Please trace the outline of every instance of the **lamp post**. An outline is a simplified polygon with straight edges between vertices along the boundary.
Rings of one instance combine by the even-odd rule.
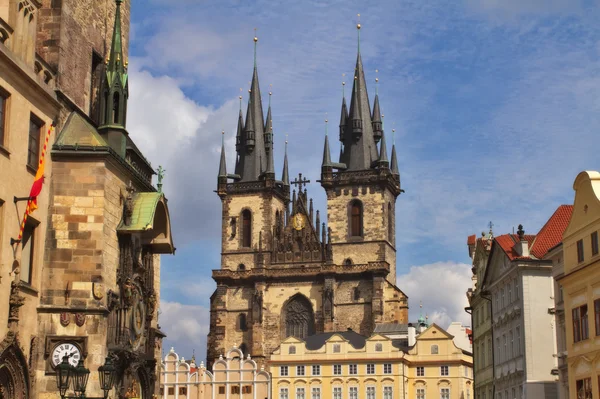
[[[113,388],[116,375],[116,370],[110,358],[106,357],[105,363],[98,369],[100,385],[104,393],[103,398],[97,398],[87,397],[85,394],[90,372],[83,364],[83,360],[79,360],[77,367],[74,367],[69,364],[69,355],[65,355],[61,363],[56,368],[57,385],[61,399],[106,399],[110,390]],[[67,391],[71,385],[74,392],[74,396],[67,396]]]

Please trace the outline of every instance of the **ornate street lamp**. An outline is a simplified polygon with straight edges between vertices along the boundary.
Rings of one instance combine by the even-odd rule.
[[[104,393],[103,398],[95,398],[87,397],[85,394],[90,372],[83,364],[83,360],[79,360],[78,367],[71,366],[68,361],[70,355],[65,355],[61,363],[56,367],[57,385],[61,398],[62,399],[106,399],[115,382],[117,369],[112,363],[111,359],[107,357],[104,365],[100,366],[98,370],[101,388]],[[72,380],[74,396],[67,396],[66,393]]]

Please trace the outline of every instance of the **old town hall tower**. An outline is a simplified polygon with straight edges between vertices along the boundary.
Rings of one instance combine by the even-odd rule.
[[[292,335],[301,339],[316,333],[351,330],[368,336],[379,323],[407,323],[408,303],[406,295],[396,286],[395,202],[401,191],[395,148],[388,159],[378,95],[371,110],[361,57],[358,51],[349,111],[343,98],[339,135],[342,147],[339,162],[332,162],[327,135],[324,143],[321,183],[327,194],[327,220],[314,210],[302,177],[290,182],[286,152],[281,178],[277,180],[274,168],[272,113],[270,103],[265,121],[255,61],[245,120],[240,108],[236,141],[236,158],[234,174],[227,173],[224,144],[222,148],[217,192],[222,202],[222,245],[221,268],[212,272],[217,288],[211,298],[211,310],[207,357],[209,363],[235,344],[259,363],[264,363],[285,338]]]

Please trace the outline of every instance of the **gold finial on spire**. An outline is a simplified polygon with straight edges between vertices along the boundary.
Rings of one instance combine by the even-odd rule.
[[[325,134],[327,137],[328,133],[328,113],[326,113],[325,124],[326,124],[325,129]]]
[[[258,40],[258,38],[256,34],[257,28],[254,28],[254,42],[257,42]]]
[[[344,79],[346,74],[344,72],[342,75],[342,89],[343,99],[345,96],[345,81]]]
[[[357,29],[359,30],[361,29],[360,18],[360,14],[357,14],[358,20],[357,25]]]
[[[248,82],[249,86],[248,92],[251,93],[251,86],[252,82],[250,81]]]
[[[273,95],[272,94],[272,84],[269,84],[269,96]]]

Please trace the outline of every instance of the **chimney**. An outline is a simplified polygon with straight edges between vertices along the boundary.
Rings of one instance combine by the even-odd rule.
[[[408,326],[408,345],[411,346],[415,345],[416,343],[416,328],[411,324],[413,323],[409,323]]]
[[[524,234],[523,226],[520,224],[518,228],[517,234],[519,239],[519,242],[515,244],[514,248],[517,253],[522,257],[529,257],[529,252],[528,241],[525,239]]]

